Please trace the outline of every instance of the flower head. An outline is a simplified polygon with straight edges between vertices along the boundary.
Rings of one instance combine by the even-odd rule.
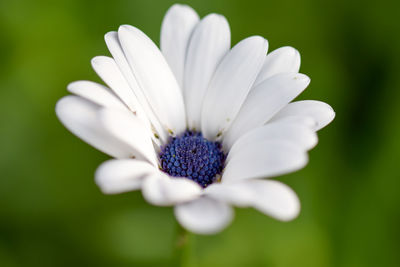
[[[322,102],[309,100],[292,102],[308,85],[310,80],[306,75],[298,73],[300,66],[300,55],[293,47],[283,47],[267,54],[268,42],[263,37],[253,36],[243,40],[231,48],[229,24],[222,15],[210,14],[200,20],[196,12],[186,5],[173,5],[165,15],[161,32],[161,50],[139,29],[126,25],[120,26],[118,32],[110,32],[105,35],[105,41],[113,57],[99,56],[92,59],[92,66],[108,87],[89,81],[78,81],[70,84],[67,89],[74,95],[64,97],[56,104],[56,113],[63,124],[73,133],[94,147],[115,158],[102,164],[96,172],[96,182],[103,192],[111,194],[141,189],[145,199],[152,204],[163,206],[174,205],[176,218],[184,227],[193,232],[207,234],[218,232],[230,223],[234,214],[231,206],[252,207],[279,220],[291,220],[298,215],[300,208],[299,200],[292,189],[280,182],[269,179],[264,179],[295,171],[305,166],[308,160],[307,152],[317,144],[316,132],[334,119],[334,112],[330,106]]]

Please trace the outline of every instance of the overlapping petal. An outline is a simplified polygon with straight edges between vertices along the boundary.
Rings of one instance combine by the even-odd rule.
[[[68,84],[67,90],[72,93],[88,100],[96,104],[104,107],[117,108],[127,110],[127,107],[110,89],[103,85],[90,81],[76,81]]]
[[[112,58],[104,56],[98,56],[93,58],[91,62],[93,67],[96,72],[102,79],[113,91],[128,107],[128,108],[144,123],[145,127],[151,128],[149,122],[143,110],[141,105],[138,101],[135,95],[126,81],[115,62]]]
[[[268,141],[254,142],[234,151],[238,152],[232,155],[224,170],[222,178],[222,182],[232,182],[240,180],[259,178],[272,177],[289,173],[300,169],[304,167],[308,161],[308,157],[305,149],[300,146],[284,140],[270,140]]]
[[[201,116],[203,101],[205,95],[211,79],[218,65],[225,54],[229,51],[230,45],[230,30],[228,22],[223,16],[215,14],[210,14],[201,20],[193,31],[188,48],[185,69],[183,89],[189,129],[201,129]]]
[[[295,48],[286,46],[287,47],[282,47],[275,50],[268,54],[261,70],[260,71],[254,84],[255,87],[267,79],[275,75],[283,73],[297,73],[300,68],[300,54]]]
[[[186,127],[186,119],[183,99],[181,91],[177,82],[165,59],[160,51],[154,43],[141,31],[132,26],[124,25],[119,27],[118,34],[119,40],[128,62],[139,86],[144,89],[143,91],[154,112],[165,129],[172,134],[178,134],[183,132]]]
[[[104,126],[107,131],[114,136],[125,143],[126,147],[132,152],[135,158],[148,161],[150,163],[154,166],[157,166],[157,158],[151,139],[151,134],[150,130],[145,127],[141,120],[129,113],[118,110],[108,109],[104,109],[99,111],[99,115],[100,121]]]
[[[226,161],[227,163],[233,157],[241,152],[246,147],[250,145],[260,143],[266,141],[283,141],[291,143],[305,150],[308,150],[312,148],[317,144],[318,140],[316,133],[312,129],[312,128],[302,123],[274,122],[254,129],[245,134],[238,139],[229,150]]]
[[[125,78],[130,87],[146,114],[146,115],[150,122],[155,135],[163,142],[167,142],[168,138],[168,133],[166,129],[162,126],[159,120],[156,116],[145,96],[144,92],[145,88],[141,88],[138,83],[130,67],[120,43],[117,32],[112,31],[105,34],[105,39],[107,46],[115,61],[118,67],[122,74]]]
[[[128,148],[123,142],[109,133],[101,122],[98,114],[101,108],[99,105],[77,96],[65,96],[57,102],[56,109],[56,114],[65,127],[71,131],[74,134],[95,148],[115,158],[128,158],[134,156],[133,151]]]
[[[162,172],[158,171],[157,173],[148,178],[144,180],[142,190],[143,195],[146,200],[154,205],[163,206],[168,206],[186,202],[198,198],[201,194],[202,190],[200,186],[195,182],[191,180],[185,178],[181,178],[171,177]]]
[[[192,32],[199,20],[199,17],[193,9],[187,5],[175,4],[167,11],[162,23],[161,31],[160,46],[162,52],[172,71],[173,72],[180,87],[182,90],[183,84],[183,78],[185,66],[185,61],[189,42]]]
[[[258,36],[254,36],[245,39],[237,44],[223,59],[219,65],[212,79],[204,99],[201,118],[201,129],[204,137],[213,140],[220,136],[224,133],[235,118],[248,94],[264,61],[268,47],[268,42],[263,38]]]
[[[220,231],[224,228],[232,221],[233,217],[233,209],[225,202],[210,198],[206,197],[202,197],[187,203],[180,204],[175,207],[175,215],[178,221],[182,226],[191,231],[196,233],[203,234],[212,234],[216,233]]]
[[[325,103],[320,101],[310,100],[299,101],[293,102],[284,107],[284,108],[271,119],[271,122],[280,120],[285,119],[289,117],[295,116],[300,117],[309,117],[314,119],[316,123],[314,129],[319,130],[326,126],[333,120],[335,116],[335,112],[329,105]]]
[[[307,87],[311,80],[306,75],[294,73],[286,73],[282,74],[276,75],[266,80],[251,90],[240,110],[238,115],[227,132],[223,143],[230,148],[235,140],[248,131],[264,124],[270,119],[281,109],[296,97]]]
[[[159,171],[155,167],[147,162],[134,159],[114,159],[105,162],[99,166],[96,172],[95,177],[96,184],[99,186],[103,193],[110,194],[116,194],[140,189],[142,185],[144,179]]]
[[[215,184],[206,189],[206,195],[211,197],[231,204],[240,207],[253,207],[258,210],[279,220],[286,221],[291,220],[298,216],[300,209],[300,202],[295,192],[288,186],[280,182],[272,180],[249,180],[236,183],[224,184]]]

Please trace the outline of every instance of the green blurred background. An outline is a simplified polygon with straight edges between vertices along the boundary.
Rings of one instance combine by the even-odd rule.
[[[296,46],[302,56],[301,72],[308,74],[313,81],[300,99],[320,99],[332,105],[337,113],[335,121],[319,133],[320,143],[310,154],[310,162],[306,168],[296,173],[279,178],[296,190],[302,202],[302,212],[298,219],[288,223],[278,222],[251,209],[237,209],[235,221],[226,230],[215,236],[192,236],[187,266],[305,266],[309,267],[342,266],[400,266],[400,152],[400,81],[400,30],[398,1],[320,1],[316,0],[290,1],[281,0],[241,1],[194,0],[184,1],[196,9],[201,16],[214,11],[226,15],[231,26],[233,44],[250,35],[259,34],[269,39],[270,50],[286,45]],[[171,208],[157,208],[146,203],[139,192],[109,196],[101,194],[93,180],[94,171],[107,157],[73,136],[57,120],[54,110],[55,102],[67,93],[65,89],[69,82],[81,79],[100,81],[91,69],[89,60],[94,56],[108,53],[102,37],[106,32],[117,29],[120,24],[130,24],[139,27],[158,43],[160,26],[164,14],[173,1],[94,1],[69,0],[55,1],[1,0],[0,6],[0,266],[173,266],[172,255],[176,224]]]

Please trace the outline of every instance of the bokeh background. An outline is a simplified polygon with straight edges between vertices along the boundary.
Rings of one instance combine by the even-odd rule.
[[[296,190],[302,202],[302,213],[296,220],[288,223],[278,222],[251,209],[236,209],[236,218],[230,227],[215,236],[190,236],[191,243],[184,266],[241,266],[306,267],[400,266],[400,30],[398,1],[375,0],[354,1],[284,0],[244,1],[195,0],[180,2],[190,4],[202,16],[213,11],[227,16],[231,26],[233,44],[250,35],[259,34],[269,39],[270,50],[286,45],[295,46],[302,54],[301,72],[308,74],[313,82],[300,98],[321,100],[333,105],[337,115],[335,121],[319,133],[320,143],[310,154],[310,164],[301,171],[279,178]],[[173,245],[177,226],[171,208],[153,207],[146,203],[139,192],[108,196],[101,193],[93,181],[94,170],[107,157],[73,136],[57,120],[54,110],[56,101],[67,93],[65,89],[69,82],[81,79],[100,81],[91,69],[89,60],[94,56],[108,53],[102,37],[105,33],[127,23],[139,27],[158,43],[161,22],[164,14],[173,1],[136,1],[128,0],[102,1],[62,0],[55,1],[1,0],[0,8],[0,266],[174,266]]]

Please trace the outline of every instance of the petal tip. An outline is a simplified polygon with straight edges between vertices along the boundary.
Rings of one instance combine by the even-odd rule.
[[[224,16],[220,14],[215,13],[211,13],[207,15],[203,18],[204,23],[205,22],[209,22],[228,23],[228,22],[225,16]]]
[[[109,31],[111,32],[107,32],[104,36],[104,40],[105,38],[106,43],[111,39],[115,37],[117,34],[117,32],[115,31]]]
[[[307,76],[307,75],[300,73],[295,73],[293,77],[293,79],[306,84],[307,87],[311,81],[310,77]]]
[[[120,25],[118,29],[118,35],[120,39],[122,34],[123,37],[123,35],[128,34],[134,32],[142,32],[139,29],[133,26],[126,24],[122,24],[124,25]]]
[[[102,58],[102,56],[96,56],[92,58],[90,62],[91,62],[91,64],[93,67],[99,64]]]
[[[176,4],[174,4],[169,8],[167,12],[177,11],[184,10],[193,10],[193,8],[186,4],[174,3]]]

